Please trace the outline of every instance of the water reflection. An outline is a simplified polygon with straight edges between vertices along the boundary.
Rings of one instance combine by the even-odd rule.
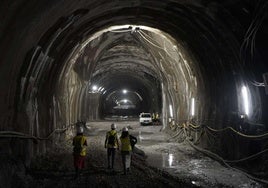
[[[139,131],[138,140],[141,144],[143,137],[141,135],[141,131]]]
[[[162,167],[165,168],[175,166],[175,158],[174,154],[170,153],[162,153]]]
[[[173,154],[170,154],[168,155],[169,159],[168,157],[169,167],[171,167],[173,163]]]

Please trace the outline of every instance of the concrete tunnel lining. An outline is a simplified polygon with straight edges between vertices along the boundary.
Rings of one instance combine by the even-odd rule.
[[[144,31],[141,36],[150,38],[153,44],[158,44],[162,49],[166,48],[169,53],[175,51],[176,56],[170,56],[157,47],[143,41],[144,57],[149,54],[148,60],[137,71],[154,72],[162,87],[162,114],[165,122],[168,122],[169,115],[168,111],[170,102],[176,112],[173,117],[178,121],[189,119],[190,103],[192,96],[197,100],[197,114],[194,120],[199,123],[214,125],[219,128],[224,126],[224,119],[232,121],[233,114],[238,115],[243,113],[241,101],[240,87],[244,84],[250,88],[252,101],[255,110],[250,118],[253,123],[259,123],[266,122],[264,110],[267,109],[266,105],[261,106],[261,100],[267,105],[267,100],[259,89],[249,84],[251,80],[259,80],[259,74],[268,70],[260,60],[256,64],[260,67],[264,67],[264,70],[254,69],[251,62],[241,62],[239,55],[240,45],[244,35],[247,24],[241,22],[240,17],[234,19],[233,11],[228,9],[230,5],[236,5],[242,3],[228,1],[223,3],[199,1],[183,1],[179,2],[169,1],[154,1],[153,6],[150,1],[113,2],[100,1],[60,2],[54,2],[45,6],[45,2],[41,1],[35,4],[30,1],[16,1],[26,4],[22,9],[20,3],[14,3],[10,9],[19,10],[15,16],[20,19],[16,20],[12,12],[7,14],[8,21],[3,23],[5,30],[1,30],[1,50],[3,54],[0,61],[5,65],[1,70],[1,74],[4,80],[10,80],[9,84],[1,82],[1,111],[3,115],[1,129],[6,130],[10,129],[32,135],[45,136],[51,133],[55,128],[64,128],[81,118],[86,107],[83,101],[88,95],[88,81],[98,68],[101,63],[112,65],[119,65],[121,70],[132,69],[134,64],[125,67],[124,61],[121,65],[109,61],[113,54],[121,50],[113,48],[114,52],[107,53],[107,59],[101,59],[106,51],[104,41],[108,38],[112,46],[114,38],[106,35],[106,39],[101,37],[94,42],[86,44],[82,51],[80,45],[95,33],[110,26],[127,24],[132,25],[142,25],[158,29],[168,34],[159,36],[157,33]],[[172,36],[172,44],[182,47],[182,51],[174,50],[171,44],[168,48],[163,42],[162,37]],[[81,63],[86,56],[91,57],[78,72],[85,71],[79,75],[72,68],[77,62]],[[32,153],[44,152],[48,144],[43,144],[42,149],[31,148]],[[141,62],[140,57],[134,53],[130,55],[137,62]],[[103,73],[109,81],[109,71],[103,67]],[[176,61],[186,61],[181,65],[176,67]],[[149,63],[153,64],[153,69],[145,67]],[[18,52],[16,56],[12,55],[12,51]],[[21,153],[27,154],[27,152],[19,151]],[[115,57],[114,61],[120,60]],[[28,16],[31,14],[37,17]],[[246,16],[241,13],[241,17]]]
[[[103,58],[95,57],[93,59],[100,59],[99,61],[95,62],[87,55],[82,54],[80,57],[76,56],[77,60],[71,59],[74,63],[74,67],[78,67],[78,77],[82,77],[85,81],[90,77],[90,72],[93,76],[92,81],[97,77],[97,81],[100,86],[106,83],[100,83],[104,78],[110,81],[114,73],[117,74],[123,74],[128,75],[126,72],[130,75],[134,73],[139,74],[146,80],[146,74],[157,75],[157,69],[161,69],[158,72],[160,78],[154,78],[157,80],[166,80],[165,86],[167,90],[171,91],[176,89],[180,96],[179,103],[183,104],[181,108],[181,112],[184,113],[184,117],[180,119],[187,119],[187,115],[189,111],[189,104],[187,96],[193,97],[192,96],[195,89],[191,89],[192,85],[196,88],[196,79],[191,72],[194,68],[190,69],[186,59],[183,55],[185,56],[185,52],[179,52],[180,49],[177,49],[177,44],[173,41],[166,40],[171,37],[166,35],[166,36],[158,30],[147,27],[143,27],[147,30],[151,30],[157,33],[151,36],[147,34],[152,40],[156,38],[154,47],[146,37],[144,41],[144,36],[139,34],[133,36],[134,40],[138,39],[141,44],[149,49],[148,51],[153,53],[157,50],[158,52],[154,54],[155,62],[146,61],[140,56],[146,56],[147,52],[145,50],[145,55],[142,55],[141,51],[136,55],[131,51],[124,52],[119,49],[118,51],[121,55],[111,58],[107,57],[102,61]],[[105,38],[104,42],[99,42],[101,46],[113,43],[117,43],[117,40],[112,40],[113,38],[117,38],[112,31],[103,37],[100,37],[94,40],[101,41],[101,38]],[[89,72],[83,71],[89,66],[87,62],[95,63],[95,70],[92,66],[93,71]],[[86,54],[89,51],[94,51],[90,46],[87,50],[86,45],[82,45]],[[161,85],[148,80],[154,84],[147,85],[153,89],[156,85]],[[122,60],[122,54],[131,54],[123,56],[125,59],[125,63],[120,63]],[[114,85],[119,84],[119,82],[111,82],[110,85]],[[125,33],[129,38],[129,30]],[[176,63],[179,63],[179,68],[175,67]],[[172,101],[172,107],[177,105]],[[104,53],[100,50],[99,50],[99,55]],[[105,49],[105,47],[99,47],[99,49]],[[130,26],[120,26],[127,28]],[[84,88],[89,86],[84,84]],[[94,45],[98,43],[93,41]],[[66,70],[72,70],[70,67]],[[172,47],[172,51],[168,49]],[[142,29],[137,30],[142,32]],[[147,44],[143,44],[143,43],[147,42]],[[180,56],[176,55],[180,53]],[[149,92],[151,89],[147,89]]]

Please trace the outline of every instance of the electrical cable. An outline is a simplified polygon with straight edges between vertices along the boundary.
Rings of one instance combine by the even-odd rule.
[[[115,30],[111,30],[108,32],[119,33],[123,33],[133,31],[130,29],[126,30],[123,30],[119,31]]]
[[[225,166],[232,169],[240,172],[244,174],[248,177],[255,180],[263,183],[268,184],[268,181],[254,177],[250,175],[245,172],[232,167],[228,164],[226,163],[236,163],[244,161],[251,159],[268,151],[268,149],[266,149],[262,151],[247,157],[237,160],[224,160],[223,158],[212,152],[204,149],[202,149],[196,146],[190,141],[189,136],[187,136],[186,129],[187,128],[183,127],[183,132],[185,136],[185,140],[195,149],[203,153],[220,162]],[[206,134],[209,139],[208,133],[214,137],[215,139],[215,136],[210,133],[210,131],[217,132],[221,132],[230,129],[239,135],[244,137],[251,138],[258,138],[263,137],[268,135],[268,133],[267,133],[260,135],[246,135],[237,131],[231,127],[227,127],[223,129],[217,130],[212,128],[208,126],[203,127],[208,129],[203,132],[206,133]],[[188,125],[193,128],[197,128],[201,126],[196,126],[190,123]],[[203,134],[201,134],[199,138],[201,138],[201,137]],[[196,141],[195,144],[197,143]]]
[[[180,131],[168,139],[169,140],[174,138],[180,135],[183,131],[184,130],[180,130]]]
[[[230,163],[236,163],[248,160],[255,157],[268,151],[268,149],[266,149],[262,151],[247,157],[237,160],[225,160],[225,162]]]
[[[174,59],[173,56],[166,50],[165,45],[165,39],[164,42],[164,48],[157,45],[152,42],[147,38],[146,39],[145,35],[148,36],[151,40],[155,40],[149,36],[149,35],[141,30],[139,31],[138,31],[144,39],[153,45],[163,50],[163,52],[164,50],[166,54],[170,57],[176,61],[175,57]],[[164,57],[163,59],[165,59]]]
[[[265,87],[264,83],[259,83],[255,81],[250,81],[251,84],[257,87]]]
[[[243,53],[247,54],[246,52],[247,48],[250,48],[251,58],[252,56],[252,63],[253,61],[253,57],[255,48],[255,41],[257,32],[259,29],[261,25],[267,14],[266,13],[267,11],[265,10],[268,4],[267,2],[261,3],[261,0],[258,2],[253,14],[255,15],[245,35],[243,43],[241,44],[240,51],[240,58],[245,65],[245,59],[247,58],[243,58]]]
[[[163,48],[153,43],[143,35],[141,31],[138,31],[138,32],[142,38],[146,40],[147,42],[156,47],[160,49],[165,50]]]
[[[67,130],[69,128],[65,128],[63,129],[56,129],[51,132],[48,136],[44,138],[40,137],[38,137],[26,134],[20,132],[12,131],[1,131],[0,134],[0,138],[22,138],[27,139],[42,140],[46,140],[50,139],[51,136],[56,132],[63,132]]]
[[[210,151],[203,149],[200,148],[192,144],[188,137],[187,136],[186,131],[184,128],[184,132],[186,139],[185,139],[189,145],[198,151],[214,159],[222,164],[228,168],[229,168],[235,171],[239,172],[243,174],[249,178],[257,181],[268,185],[268,181],[266,180],[265,180],[258,178],[252,176],[245,172],[241,170],[239,170],[230,166],[230,165],[226,163],[224,159],[218,155]]]
[[[211,133],[209,129],[205,129],[205,130],[208,134],[209,135],[213,137],[213,138],[217,138],[217,136],[215,134],[214,136],[211,130]],[[206,128],[206,127],[205,126],[205,128]],[[208,131],[207,132],[207,130],[208,130]]]
[[[220,132],[224,131],[228,129],[230,129],[236,133],[238,133],[240,135],[246,137],[244,136],[248,137],[253,138],[251,137],[256,138],[263,137],[267,135],[268,133],[267,133],[260,135],[252,136],[254,135],[246,135],[239,132],[235,130],[231,127],[227,127],[223,129],[219,130],[216,130],[211,128],[207,126],[204,127],[208,128],[209,131],[206,131],[205,129],[206,134],[209,135],[213,136],[214,138],[217,136],[215,136],[209,132],[211,131],[216,132]],[[229,162],[237,162],[244,161],[248,159],[252,158],[256,156],[266,152],[267,150],[268,152],[268,149],[264,150],[258,153],[242,159],[238,160],[226,161]],[[199,126],[195,126],[192,124],[187,124],[189,125],[195,128],[201,127]]]
[[[211,141],[211,139],[208,134],[208,130],[207,132],[205,128],[205,132],[207,139],[208,143],[209,143],[211,148],[214,149],[215,147],[215,141]],[[215,138],[215,137],[214,136],[214,138]],[[217,149],[217,148],[216,147],[216,149]]]
[[[192,128],[197,129],[201,127],[200,125],[195,125],[191,123],[188,123],[188,126],[189,124]]]
[[[226,162],[231,163],[236,163],[248,160],[262,154],[268,151],[268,149],[266,149],[262,151],[247,157],[237,160],[225,160]]]
[[[233,128],[232,127],[228,127],[221,129],[217,130],[212,128],[208,126],[206,126],[208,129],[214,132],[220,132],[225,131],[229,129],[233,131],[235,133],[243,137],[250,138],[259,138],[268,136],[268,133],[266,133],[259,135],[247,135],[240,132],[239,132]]]

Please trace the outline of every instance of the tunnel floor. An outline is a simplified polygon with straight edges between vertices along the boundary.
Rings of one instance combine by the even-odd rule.
[[[106,151],[104,147],[104,141],[106,132],[110,129],[111,122],[92,122],[87,124],[87,129],[85,133],[88,138],[88,142],[86,167],[80,178],[74,180],[74,170],[72,164],[72,153],[71,138],[65,142],[58,143],[53,151],[51,151],[44,156],[39,156],[32,164],[29,172],[30,176],[27,184],[31,187],[263,187],[265,186],[249,178],[244,174],[236,170],[226,168],[219,163],[207,157],[195,150],[185,142],[181,143],[174,142],[169,135],[160,131],[162,126],[141,126],[136,121],[124,122],[116,122],[118,132],[125,126],[129,126],[129,132],[138,138],[138,142],[132,160],[131,174],[123,175],[120,155],[117,152],[115,163],[115,171],[107,170],[106,155]]]

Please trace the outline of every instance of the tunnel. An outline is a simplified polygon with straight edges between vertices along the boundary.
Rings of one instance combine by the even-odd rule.
[[[63,141],[74,132],[77,121],[85,122],[137,120],[141,112],[160,113],[161,130],[171,135],[182,129],[186,131],[190,142],[194,145],[214,153],[222,159],[235,160],[258,154],[253,160],[234,165],[262,178],[267,178],[267,166],[268,80],[268,45],[268,37],[267,2],[263,0],[254,1],[244,0],[209,1],[205,0],[134,0],[120,1],[94,0],[88,1],[17,0],[1,2],[0,10],[1,20],[0,46],[1,78],[0,106],[1,114],[0,147],[2,156],[10,156],[21,161],[27,168],[33,158],[54,148],[55,143]],[[228,131],[216,137],[212,146],[209,139],[203,136],[205,131]]]

